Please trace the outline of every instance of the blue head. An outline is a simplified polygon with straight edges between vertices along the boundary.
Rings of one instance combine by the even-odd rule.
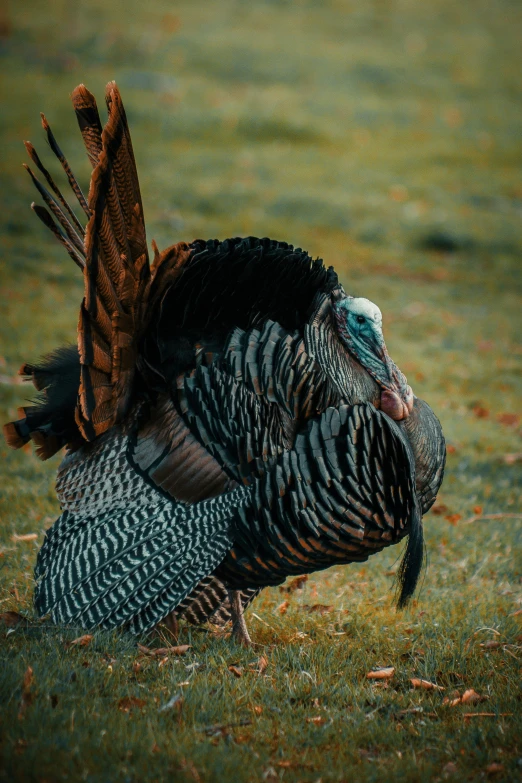
[[[345,347],[369,373],[383,389],[381,400],[381,408],[395,419],[406,418],[409,414],[413,400],[413,395],[405,377],[391,359],[387,351],[382,330],[382,315],[380,309],[368,299],[349,296],[332,302],[333,311],[338,334]]]

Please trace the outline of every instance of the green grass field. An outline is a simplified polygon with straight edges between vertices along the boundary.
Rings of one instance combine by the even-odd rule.
[[[28,625],[0,626],[0,781],[128,781],[272,781],[517,780],[522,774],[521,394],[521,53],[522,7],[517,2],[380,0],[166,2],[34,0],[26,4],[12,1],[0,13],[0,63],[2,72],[1,211],[0,420],[10,420],[31,393],[15,376],[20,364],[74,338],[83,285],[77,269],[31,213],[32,187],[22,168],[24,138],[47,154],[37,112],[44,110],[75,171],[87,186],[89,169],[67,96],[81,80],[102,99],[104,83],[115,77],[123,93],[133,134],[149,235],[162,247],[181,239],[252,234],[288,240],[335,265],[348,291],[377,301],[383,311],[388,348],[418,394],[430,403],[442,421],[449,447],[447,475],[434,512],[424,518],[429,566],[411,608],[398,614],[393,607],[393,581],[400,550],[384,551],[369,562],[314,575],[297,591],[265,590],[247,615],[255,650],[245,651],[211,630],[183,627],[179,643],[192,645],[184,657],[140,655],[133,638],[98,632],[87,646],[67,645],[82,632],[35,620],[32,611],[32,568],[45,531],[60,512],[52,487],[59,457],[42,464],[30,451],[12,452],[0,444],[0,612],[19,612],[31,619]],[[396,667],[391,680],[369,680],[365,675],[378,667]],[[411,678],[427,679],[445,690],[413,689]],[[471,688],[485,700],[450,705]]]

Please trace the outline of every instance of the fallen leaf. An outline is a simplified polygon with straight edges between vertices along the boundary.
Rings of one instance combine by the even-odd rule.
[[[424,679],[412,678],[410,681],[413,687],[428,690],[444,691],[444,688]]]
[[[23,719],[27,708],[32,703],[33,699],[32,687],[34,679],[33,671],[32,667],[28,666],[24,674],[22,686],[22,691],[18,714],[19,721]]]
[[[385,680],[391,679],[394,675],[395,671],[395,667],[384,667],[379,669],[371,671],[366,674],[366,679]]]
[[[517,610],[512,614],[513,617],[518,616],[520,616],[522,613],[522,608]]]
[[[306,722],[308,723],[312,723],[315,725],[322,725],[326,722],[326,718],[322,716],[316,716],[312,717],[306,718]]]
[[[477,712],[473,713],[463,713],[463,717],[466,719],[477,717],[505,717],[512,716],[514,713],[504,713],[482,712]]]
[[[124,697],[119,700],[117,704],[118,709],[123,712],[129,713],[135,709],[142,709],[146,705],[146,701],[137,697],[130,696],[128,697]]]
[[[443,700],[443,705],[448,705],[446,706],[454,707],[460,704],[461,704],[461,696],[459,695],[454,698],[450,699],[451,698],[445,697]]]
[[[259,716],[263,713],[263,709],[262,706],[255,705],[253,708],[254,713],[258,716]]]
[[[93,634],[85,634],[71,641],[65,643],[65,647],[80,646],[85,646],[89,645],[93,638]]]
[[[156,742],[154,742],[154,743],[151,750],[152,753],[159,753],[161,750],[159,746],[158,746]]]
[[[493,775],[503,773],[505,768],[503,764],[495,762],[493,762],[486,767],[486,773],[489,775]]]
[[[446,505],[441,503],[442,504],[435,504],[431,509],[431,513],[435,514],[436,515],[442,515],[449,511],[449,509]]]
[[[308,575],[303,575],[297,577],[292,580],[286,585],[284,585],[279,588],[281,592],[290,594],[297,590],[302,589],[309,578]]]
[[[191,648],[191,645],[183,645],[167,647],[157,648],[156,649],[148,648],[140,644],[136,645],[140,653],[145,656],[162,658],[167,655],[182,656]]]
[[[490,640],[480,644],[480,647],[491,650],[497,649],[502,646],[502,643],[498,641],[492,640]]]
[[[496,416],[498,422],[507,427],[511,428],[515,428],[518,424],[520,420],[520,415],[513,413],[501,413]]]
[[[164,656],[158,663],[158,668],[161,668],[167,664],[169,660],[168,656]]]
[[[457,513],[454,514],[447,515],[446,514],[445,519],[451,523],[449,524],[455,525],[462,519],[462,515]]]
[[[231,728],[241,727],[253,724],[251,719],[246,718],[240,720],[236,722],[225,724],[216,724],[209,726],[203,727],[199,727],[198,731],[202,731],[208,736],[219,734],[224,734],[228,733]]]
[[[302,609],[309,613],[318,612],[322,615],[324,615],[332,612],[334,608],[333,605],[313,604],[315,605],[303,605]]]
[[[132,667],[133,672],[136,673],[137,673],[142,670],[142,666],[140,662],[139,664],[139,661],[134,661]]]
[[[507,453],[503,455],[503,459],[506,464],[511,465],[515,464],[522,461],[522,452],[517,453]]]
[[[229,665],[228,670],[229,671],[234,674],[234,676],[238,678],[242,677],[242,675],[243,671],[241,667],[238,667],[234,665]]]
[[[403,202],[407,200],[409,196],[408,190],[405,186],[400,184],[395,184],[397,185],[392,185],[389,189],[389,197],[394,201],[399,202]]]
[[[30,533],[26,534],[13,534],[11,537],[12,541],[16,542],[19,541],[32,541],[38,538],[38,534],[36,533]]]
[[[0,613],[0,622],[7,627],[12,628],[17,626],[21,624],[26,625],[28,622],[27,618],[14,611],[8,611],[6,612]]]
[[[473,513],[477,515],[482,514],[483,512],[483,507],[479,505],[475,505],[474,507],[473,505]]]
[[[472,412],[476,418],[482,419],[483,418],[488,418],[489,416],[489,410],[479,405],[477,405],[472,408]]]
[[[467,689],[463,694],[460,701],[464,704],[472,703],[476,703],[484,701],[488,699],[488,696],[480,695],[473,689]]]
[[[278,606],[276,610],[279,614],[284,615],[287,611],[290,604],[288,600],[285,600]]]
[[[257,670],[260,675],[264,673],[266,670],[268,666],[268,660],[266,656],[262,655],[258,660],[257,665]]]
[[[457,450],[455,446],[451,444],[446,444],[446,451],[448,454],[452,454],[456,453]]]

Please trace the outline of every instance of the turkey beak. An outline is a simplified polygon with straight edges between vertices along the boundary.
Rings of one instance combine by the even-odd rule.
[[[388,364],[387,371],[391,379],[391,383],[384,385],[381,395],[381,410],[393,419],[399,421],[408,418],[413,408],[414,395],[412,390],[403,374],[388,355]]]
[[[374,344],[374,352],[382,363],[384,372],[381,381],[382,387],[380,405],[382,411],[395,420],[399,421],[408,418],[412,410],[414,397],[412,389],[408,384],[405,376],[395,364],[389,355],[381,332]]]

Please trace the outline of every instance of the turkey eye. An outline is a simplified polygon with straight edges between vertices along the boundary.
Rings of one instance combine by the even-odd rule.
[[[356,320],[357,320],[357,322],[361,324],[364,323],[366,319],[363,316],[359,315]]]

